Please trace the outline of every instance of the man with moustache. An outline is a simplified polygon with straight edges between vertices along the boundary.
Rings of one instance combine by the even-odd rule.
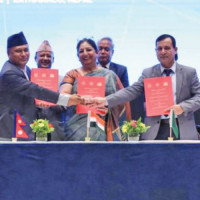
[[[81,103],[81,98],[77,95],[66,95],[57,93],[39,86],[29,81],[30,77],[30,68],[26,65],[29,59],[29,47],[26,39],[22,31],[21,32],[10,36],[7,41],[7,47],[8,61],[6,61],[1,71],[0,76],[0,134],[0,139],[5,139],[9,140],[12,136],[14,125],[14,111],[17,110],[26,124],[23,128],[29,136],[28,140],[34,140],[34,135],[31,130],[30,125],[36,117],[36,109],[35,102],[34,98],[52,102],[61,105],[66,106],[75,105]]]
[[[53,133],[51,133],[51,140],[57,141],[60,140],[64,140],[64,133],[65,115],[66,107],[62,106],[52,106],[48,107],[44,106],[40,105],[42,106],[37,106],[37,115],[40,120],[40,118],[44,119],[48,119],[55,129]],[[54,53],[50,44],[49,41],[45,40],[44,40],[37,50],[35,54],[35,60],[38,68],[47,69],[51,69],[54,61]],[[58,88],[63,78],[59,74],[59,79]]]
[[[121,65],[111,62],[112,57],[114,52],[114,45],[112,39],[109,37],[104,37],[99,40],[97,44],[98,48],[98,61],[101,66],[105,68],[107,68],[115,72],[118,76],[124,87],[128,87],[129,86],[129,82],[127,69],[125,66]]]
[[[35,54],[35,60],[37,64],[37,67],[40,68],[49,68],[49,69],[51,68],[54,61],[54,53],[51,46],[47,40],[44,40],[40,46],[39,47]]]
[[[172,80],[173,91],[174,97],[174,105],[166,109],[167,110],[173,109],[177,118],[179,128],[180,138],[178,139],[185,140],[198,140],[198,133],[195,126],[194,116],[194,112],[200,108],[200,85],[199,80],[197,76],[196,70],[194,68],[182,65],[176,62],[178,58],[177,51],[176,41],[174,37],[167,34],[163,34],[157,38],[155,43],[156,47],[156,54],[158,59],[160,63],[152,67],[145,69],[142,74],[138,81],[131,86],[123,89],[114,94],[109,95],[105,98],[88,99],[85,103],[95,103],[99,107],[107,105],[107,106],[112,107],[117,105],[137,98],[140,94],[144,93],[144,79],[149,78],[167,76],[171,76]],[[167,140],[169,136],[169,117],[163,116],[154,116],[152,117],[146,117],[145,122],[147,125],[152,127],[146,133],[142,134],[142,139],[147,140]]]
[[[124,88],[129,86],[129,82],[128,75],[127,67],[124,66],[113,62],[111,62],[112,57],[114,53],[114,45],[113,40],[109,37],[103,37],[97,42],[98,52],[98,63],[103,67],[113,71],[115,73],[116,73],[120,80]],[[130,110],[130,113],[128,113],[124,112],[121,116],[119,122],[120,125],[122,125],[125,120],[129,118],[131,118],[136,118],[136,113],[140,115],[140,116],[143,114],[139,114],[142,112],[143,108],[143,104],[139,103],[141,102],[137,100],[137,101],[125,104],[129,107],[126,109]],[[134,112],[132,113],[131,112],[131,108],[132,106]],[[142,97],[139,98],[139,99],[140,100]],[[132,103],[136,103],[136,107],[135,104]],[[131,113],[132,115],[132,117],[131,117]]]

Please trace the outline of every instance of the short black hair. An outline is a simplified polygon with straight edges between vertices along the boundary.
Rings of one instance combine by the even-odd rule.
[[[81,39],[83,40],[79,40],[78,44],[77,42],[77,48],[76,46],[77,52],[77,56],[79,54],[79,50],[80,46],[83,42],[86,42],[91,45],[94,49],[97,54],[97,47],[95,42],[94,41],[94,40],[86,38]]]
[[[157,42],[161,41],[167,38],[170,38],[172,42],[173,48],[176,48],[176,41],[174,37],[168,34],[164,34],[160,35],[156,40],[155,45],[157,48]],[[175,60],[178,60],[178,54],[175,55]]]

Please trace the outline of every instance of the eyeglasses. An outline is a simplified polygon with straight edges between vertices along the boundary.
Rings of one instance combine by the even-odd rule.
[[[166,47],[159,47],[155,49],[156,51],[160,52],[164,49],[166,51],[170,51],[172,48],[168,46],[164,46]]]

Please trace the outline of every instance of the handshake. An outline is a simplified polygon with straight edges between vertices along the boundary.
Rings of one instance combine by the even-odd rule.
[[[68,102],[68,106],[76,105],[78,104],[85,105],[89,105],[91,107],[97,107],[99,109],[105,108],[106,104],[106,98],[104,97],[93,97],[93,98],[89,96],[81,96],[76,94],[72,94],[74,95],[71,95]]]

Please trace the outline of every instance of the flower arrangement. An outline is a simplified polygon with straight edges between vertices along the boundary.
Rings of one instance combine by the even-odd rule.
[[[126,121],[125,120],[122,126],[122,131],[124,134],[128,134],[131,137],[136,137],[140,135],[141,133],[145,133],[150,127],[151,126],[146,126],[141,120],[141,116],[137,121],[135,120],[131,120],[130,122]]]
[[[36,119],[38,120],[34,120],[32,124],[30,124],[30,126],[33,132],[37,134],[38,137],[46,137],[48,133],[50,133],[54,131],[54,128],[52,124],[50,123],[49,122],[47,119]]]

